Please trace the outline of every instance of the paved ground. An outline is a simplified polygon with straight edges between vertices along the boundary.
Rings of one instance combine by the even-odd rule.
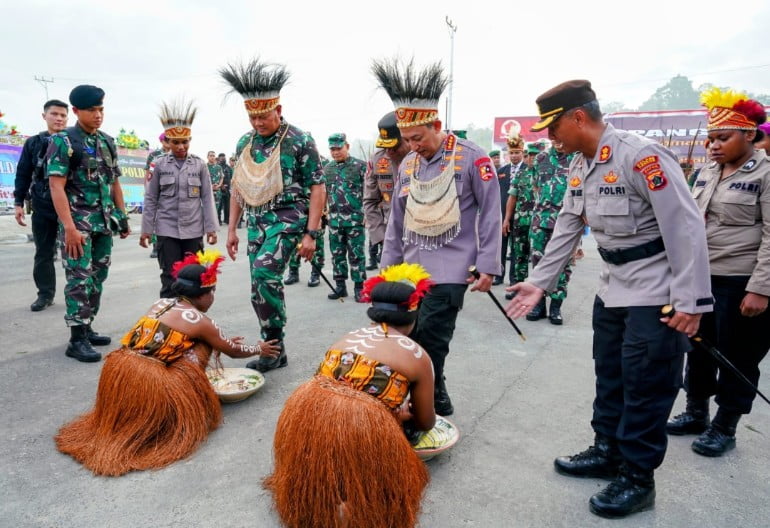
[[[593,393],[590,312],[599,264],[592,239],[587,238],[585,259],[578,264],[564,309],[566,324],[558,329],[547,322],[521,323],[528,341],[522,344],[485,294],[469,294],[461,314],[447,367],[448,386],[457,408],[453,419],[462,431],[462,440],[451,452],[429,462],[432,481],[425,495],[421,527],[702,527],[722,526],[757,527],[770,525],[768,470],[770,466],[770,407],[758,399],[754,412],[740,423],[737,449],[724,458],[713,460],[698,456],[689,449],[690,438],[672,438],[666,462],[656,474],[658,497],[656,509],[617,522],[599,519],[588,512],[587,499],[604,485],[603,481],[569,479],[553,473],[552,458],[584,449],[593,440],[589,425]],[[260,481],[271,469],[271,444],[277,417],[289,393],[312,374],[326,347],[339,334],[367,322],[362,304],[327,301],[325,288],[306,289],[307,263],[301,270],[302,283],[287,287],[290,320],[287,332],[289,367],[267,374],[267,385],[252,398],[224,407],[225,422],[192,457],[159,471],[133,473],[119,478],[98,478],[56,450],[52,438],[62,424],[91,407],[102,363],[83,364],[63,356],[68,334],[63,322],[64,305],[60,293],[53,307],[36,314],[27,309],[35,295],[30,273],[34,245],[25,242],[27,230],[16,228],[11,216],[0,217],[0,264],[4,277],[0,362],[0,405],[4,411],[0,436],[0,527],[279,527]],[[95,328],[118,339],[156,297],[159,286],[157,267],[133,237],[116,243],[114,261]],[[248,300],[247,258],[242,253],[236,261],[225,264],[211,315],[230,333],[256,339],[258,326]],[[767,374],[759,387],[770,394]],[[244,363],[226,359],[230,367]],[[61,293],[63,272],[58,269]],[[502,286],[494,291],[502,299]]]

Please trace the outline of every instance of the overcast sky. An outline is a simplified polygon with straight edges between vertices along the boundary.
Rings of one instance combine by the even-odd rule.
[[[66,100],[75,84],[95,84],[106,90],[104,131],[116,136],[120,128],[133,129],[154,146],[161,129],[157,116],[158,102],[183,95],[196,100],[199,110],[193,129],[192,150],[202,156],[209,149],[231,153],[239,136],[250,129],[240,96],[223,99],[227,90],[216,72],[226,62],[259,55],[265,60],[284,63],[293,75],[281,95],[284,118],[314,135],[323,154],[328,154],[326,139],[332,132],[345,131],[350,138],[375,139],[379,117],[394,108],[369,71],[372,58],[414,57],[420,65],[441,59],[449,72],[450,44],[446,15],[456,24],[452,128],[491,127],[495,116],[536,114],[535,97],[555,84],[571,78],[589,78],[602,102],[618,101],[635,108],[677,73],[688,76],[696,86],[706,82],[759,93],[770,93],[769,1],[743,0],[735,13],[725,1],[535,1],[353,1],[155,1],[26,0],[3,12],[3,71],[0,77],[0,109],[7,124],[15,124],[26,135],[44,128],[40,114],[46,91],[33,77],[54,78],[48,89],[49,97]],[[446,118],[443,99],[440,117]]]

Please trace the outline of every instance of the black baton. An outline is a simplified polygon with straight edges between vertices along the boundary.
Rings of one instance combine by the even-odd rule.
[[[520,337],[522,341],[526,341],[526,337],[524,335],[515,323],[512,318],[507,315],[503,306],[501,305],[492,291],[487,291],[487,293],[494,303],[509,322]],[[470,266],[468,271],[474,278],[479,279],[481,275],[474,265]]]
[[[689,339],[699,346],[703,350],[707,352],[718,362],[755,391],[763,400],[770,404],[770,400],[733,364],[713,345],[698,333]],[[676,313],[672,305],[665,305],[661,310],[662,315],[666,317],[671,317]]]
[[[313,269],[314,269],[335,294],[337,290],[331,283],[320,268],[314,263],[312,259],[308,260],[308,261]],[[303,246],[301,242],[297,245],[297,249],[299,249]],[[344,299],[342,297],[338,297],[339,302],[344,302]]]

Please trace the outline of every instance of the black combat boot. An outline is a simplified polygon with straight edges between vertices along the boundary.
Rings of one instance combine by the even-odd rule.
[[[365,302],[362,297],[363,282],[358,282],[354,284],[354,296],[355,300],[357,303],[361,303]]]
[[[691,446],[693,451],[704,456],[713,457],[719,457],[735,447],[736,443],[735,435],[736,431],[736,427],[741,415],[724,410],[720,408],[717,412],[714,419],[704,433],[694,440]]]
[[[268,371],[286,366],[288,361],[282,336],[282,328],[268,328],[265,332],[266,334],[265,341],[269,341],[275,339],[279,340],[280,347],[281,347],[279,355],[277,357],[273,358],[266,356],[261,356],[257,359],[251,361],[246,364],[246,368],[254,369],[263,373]]]
[[[617,478],[604,489],[591,497],[589,503],[591,512],[599,516],[609,518],[618,518],[627,516],[633,513],[647,510],[654,507],[656,493],[653,475],[653,471],[646,471],[632,466],[625,462],[621,467]]]
[[[453,406],[450,398],[448,394],[445,382],[445,377],[442,375],[436,379],[434,391],[434,407],[435,413],[441,416],[449,416],[453,414]]]
[[[595,443],[587,449],[575,455],[558,457],[554,461],[554,465],[557,472],[569,476],[614,479],[618,474],[619,468],[622,462],[622,457],[618,448],[616,440],[610,438],[596,432]]]
[[[369,244],[369,263],[365,269],[369,271],[378,269],[379,265],[379,257],[378,253],[379,253],[380,244]]]
[[[71,357],[82,362],[97,362],[101,360],[101,354],[94,350],[88,339],[87,331],[87,327],[83,325],[70,327],[71,333],[71,338],[65,353],[66,356]]]
[[[509,291],[511,292],[506,292],[505,297],[506,300],[511,300],[515,297],[516,293],[513,291]],[[519,281],[514,281],[510,283],[510,286],[516,285],[515,284]]]
[[[317,287],[320,283],[320,276],[318,272],[314,267],[311,271],[309,279],[307,283],[308,288],[309,287]]]
[[[347,297],[348,293],[346,287],[346,280],[336,280],[336,287],[333,293],[328,294],[327,298],[331,300],[335,300],[341,298]]]
[[[91,326],[90,324],[85,326],[86,330],[86,335],[88,340],[91,345],[98,346],[105,346],[111,344],[111,339],[109,336],[101,335],[92,330]]]
[[[666,430],[669,435],[677,435],[702,434],[708,427],[710,422],[709,411],[709,399],[692,399],[688,397],[685,411],[669,420],[666,425]]]
[[[41,311],[50,306],[53,305],[53,299],[46,297],[42,295],[38,295],[37,299],[31,304],[30,309],[31,311],[36,312]]]
[[[547,317],[547,313],[545,297],[543,297],[533,309],[525,316],[528,321],[537,321]]]
[[[548,318],[551,324],[556,325],[563,325],[563,320],[561,312],[562,299],[552,299],[550,305],[548,314]]]
[[[298,269],[294,269],[290,268],[286,278],[284,281],[285,286],[286,285],[290,285],[299,282],[299,278]]]

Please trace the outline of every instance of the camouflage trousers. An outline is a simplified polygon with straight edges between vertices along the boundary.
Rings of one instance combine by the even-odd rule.
[[[325,242],[324,238],[326,229],[322,228],[318,237],[316,240],[316,250],[313,256],[312,262],[320,269],[325,265]],[[297,271],[299,270],[301,259],[297,251],[295,251],[289,260],[288,266],[290,270]]]
[[[365,235],[365,228],[361,225],[351,226],[329,226],[329,244],[333,265],[333,280],[348,280],[348,260],[350,265],[350,277],[354,283],[360,283],[366,280],[366,273],[365,268],[366,264],[365,253],[366,244]]]
[[[531,262],[534,269],[542,258],[547,244],[553,234],[553,230],[542,228],[534,225],[530,227],[530,238]],[[564,300],[567,296],[567,285],[572,273],[572,266],[568,263],[559,277],[555,291],[550,291],[546,293],[552,300]]]
[[[258,222],[255,216],[249,215],[247,222],[248,232],[248,254],[250,265],[251,289],[251,303],[260,323],[262,339],[267,339],[268,329],[280,330],[282,338],[287,319],[284,292],[283,275],[291,256],[296,253],[297,246],[302,236],[300,232],[291,229],[295,226],[284,222]]]
[[[514,224],[512,229],[511,244],[512,253],[511,257],[513,272],[513,278],[515,282],[524,282],[528,276],[528,269],[530,253],[530,239],[529,234],[530,228],[529,224],[524,225]]]
[[[65,272],[66,282],[64,293],[66,307],[65,320],[67,326],[79,326],[91,324],[99,310],[103,284],[107,277],[111,260],[111,253],[113,242],[111,234],[95,232],[82,232],[85,236],[85,242],[83,246],[83,255],[79,258],[70,258],[64,249],[64,231],[60,224],[59,233],[59,240],[63,265]]]

